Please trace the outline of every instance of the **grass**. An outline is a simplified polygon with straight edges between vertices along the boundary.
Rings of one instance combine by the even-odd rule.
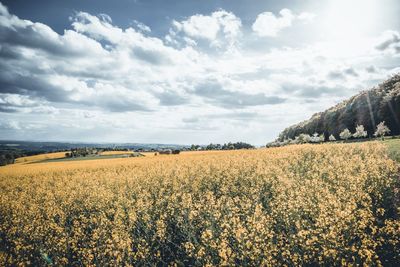
[[[387,139],[382,142],[387,146],[389,151],[389,155],[392,159],[397,161],[400,162],[400,139]]]
[[[113,158],[102,160],[65,161],[10,165],[0,168],[0,266],[15,266],[22,265],[43,266],[51,264],[58,266],[172,266],[176,265],[187,266],[320,266],[395,266],[400,260],[399,216],[398,195],[399,190],[398,165],[387,156],[387,149],[381,142],[364,142],[352,144],[295,145],[277,148],[235,151],[217,151],[185,152],[178,155],[161,155],[137,158]],[[391,150],[398,143],[391,140],[388,144]]]

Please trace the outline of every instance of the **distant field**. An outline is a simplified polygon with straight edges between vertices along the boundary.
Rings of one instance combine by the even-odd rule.
[[[85,266],[90,265],[141,266],[192,265],[199,266],[212,265],[283,266],[313,265],[336,266],[340,265],[395,266],[400,260],[399,182],[398,165],[387,156],[385,146],[376,141],[350,144],[296,145],[278,148],[236,151],[187,152],[177,155],[162,155],[137,158],[115,158],[103,160],[69,161],[10,165],[0,168],[0,266],[27,265]]]
[[[400,162],[400,139],[388,139],[383,142],[383,143],[388,146],[389,152],[390,157],[399,162]]]
[[[125,158],[129,155],[133,153],[132,151],[107,151],[99,153],[101,155],[95,156],[79,157],[73,158],[69,158],[65,157],[65,152],[48,153],[32,156],[22,157],[16,159],[16,164],[26,164],[39,163],[62,162],[67,162],[71,161],[75,162],[78,161],[97,160],[110,159]],[[184,151],[180,153],[180,156],[197,155],[197,156],[206,154],[215,153],[222,153],[225,151]],[[178,156],[176,155],[161,155],[155,152],[142,152],[140,153],[146,157],[155,157],[153,156],[165,157]],[[15,166],[14,164],[10,166]]]
[[[49,162],[53,162],[72,161],[77,161],[96,160],[112,159],[117,158],[128,158],[131,153],[130,154],[124,153],[126,154],[118,153],[114,153],[116,154],[111,154],[105,155],[103,154],[91,156],[81,157],[75,157],[71,158],[67,157],[53,159],[49,159],[42,161],[40,161],[40,163]]]
[[[100,155],[104,156],[113,155],[118,155],[131,154],[134,152],[130,151],[103,151],[105,152],[101,152]]]
[[[47,160],[64,158],[66,152],[57,152],[55,153],[51,153],[43,154],[32,156],[18,158],[16,159],[16,163],[29,163]]]
[[[16,164],[26,164],[52,162],[72,161],[99,160],[104,159],[123,158],[127,157],[134,152],[128,151],[106,151],[99,154],[101,155],[83,157],[69,158],[65,157],[66,152],[60,152],[43,154],[32,156],[17,158],[16,160]]]

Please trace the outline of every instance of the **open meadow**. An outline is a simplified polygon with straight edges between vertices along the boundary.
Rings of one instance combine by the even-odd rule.
[[[388,158],[387,147],[377,142],[358,144],[295,145],[279,148],[234,151],[190,152],[177,155],[84,161],[17,164],[0,168],[0,265],[108,265],[198,265],[273,265],[353,265],[357,264],[394,266],[400,261],[399,181],[398,164]]]

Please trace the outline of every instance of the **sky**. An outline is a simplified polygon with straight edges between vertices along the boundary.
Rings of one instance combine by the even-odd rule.
[[[400,70],[400,2],[396,0],[328,0],[324,1],[298,0],[269,1],[243,0],[181,0],[177,1],[155,0],[132,0],[110,1],[101,0],[41,1],[12,0],[0,2],[0,140],[95,142],[118,142],[196,144],[220,143],[242,141],[258,145],[274,140],[282,130],[383,81]]]

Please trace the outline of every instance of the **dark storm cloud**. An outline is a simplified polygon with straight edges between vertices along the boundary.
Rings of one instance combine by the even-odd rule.
[[[269,105],[279,104],[284,103],[286,99],[280,97],[274,96],[267,96],[261,93],[253,94],[249,94],[241,92],[233,91],[229,91],[223,88],[221,84],[215,81],[210,81],[208,82],[202,83],[196,86],[194,93],[197,95],[207,99],[210,103],[224,107],[235,108],[239,108],[248,106]]]

